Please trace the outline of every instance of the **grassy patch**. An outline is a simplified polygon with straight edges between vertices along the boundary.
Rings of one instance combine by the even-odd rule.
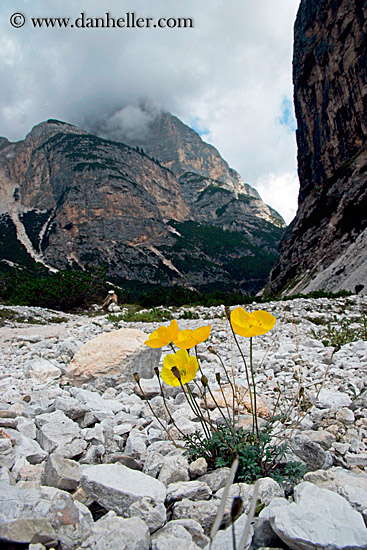
[[[333,347],[337,351],[344,345],[351,342],[359,340],[363,340],[367,341],[367,315],[364,315],[358,318],[352,319],[343,318],[341,319],[336,316],[335,315],[333,321],[328,321],[326,328],[317,330],[312,330],[311,333],[314,338],[319,340],[327,347]]]
[[[153,307],[150,311],[130,311],[125,313],[119,314],[108,314],[108,320],[114,323],[118,323],[119,321],[132,322],[161,322],[169,320],[172,318],[171,312],[167,310],[157,309]]]

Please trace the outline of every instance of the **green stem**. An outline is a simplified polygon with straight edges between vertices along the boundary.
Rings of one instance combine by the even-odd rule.
[[[236,394],[235,389],[224,364],[222,359],[219,354],[216,351],[215,354],[219,359],[222,367],[226,375],[226,377],[231,387],[232,393],[232,404],[233,424],[233,429],[234,441],[235,439],[235,434],[236,430],[235,421],[235,404]]]
[[[177,425],[170,412],[167,405],[164,394],[162,384],[160,378],[159,373],[156,373],[157,378],[159,383],[160,391],[163,400],[164,406],[165,408],[170,420],[174,426],[183,437],[185,437],[185,435],[182,431]]]
[[[140,381],[138,382],[137,382],[144,399],[149,407],[153,415],[157,420],[167,434],[169,438],[176,448],[185,448],[178,445],[173,438],[166,427],[163,424],[155,412],[150,403],[141,385]]]
[[[211,397],[212,398],[215,405],[218,409],[226,425],[230,428],[232,427],[229,424],[229,420],[227,419],[226,418],[218,404],[211,390],[209,384],[208,386],[208,390]],[[202,376],[204,376],[204,374],[201,368],[197,353],[197,346],[195,346],[195,352],[199,367],[200,373],[201,371]]]
[[[251,413],[251,414],[253,418],[253,427],[254,425],[254,421],[255,421],[253,400],[251,388],[250,378],[249,375],[246,360],[243,353],[238,341],[237,337],[229,320],[229,321],[234,339],[243,361],[245,366],[246,379],[247,379],[248,386],[250,399]]]
[[[259,432],[257,414],[257,404],[256,385],[254,372],[253,365],[253,339],[254,338],[250,337],[250,367],[252,379],[254,396],[254,415],[253,419],[255,423],[256,433],[257,437],[259,437]]]
[[[180,379],[180,384],[185,396],[188,403],[191,409],[199,420],[203,428],[205,435],[209,440],[211,438],[210,433],[207,428],[205,419],[202,415],[200,410],[197,405],[190,388],[187,382],[187,385],[186,383],[187,393],[184,386]]]

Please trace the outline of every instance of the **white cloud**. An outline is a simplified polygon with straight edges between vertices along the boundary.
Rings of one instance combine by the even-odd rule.
[[[130,102],[137,104],[140,99],[146,98],[179,116],[186,124],[195,121],[196,126],[207,131],[205,139],[217,147],[224,158],[239,172],[245,181],[258,188],[261,195],[287,219],[295,212],[298,189],[296,175],[296,152],[294,132],[289,131],[292,121],[292,112],[288,117],[288,124],[279,123],[284,119],[284,109],[292,100],[291,70],[293,27],[299,0],[247,0],[240,2],[213,0],[209,3],[192,0],[124,0],[105,0],[102,8],[100,0],[16,0],[2,0],[0,23],[0,37],[5,47],[0,50],[0,134],[14,140],[23,138],[33,125],[48,118],[56,118],[80,125],[94,115],[102,116],[120,111],[125,121],[131,120],[132,112],[123,108]],[[144,17],[193,17],[194,29],[33,29],[29,21],[21,30],[10,27],[9,16],[16,11],[28,17],[78,17],[82,11],[89,17],[99,17],[108,12],[117,19],[129,11]],[[287,181],[288,199],[279,206],[275,203],[281,181]],[[275,191],[264,196],[274,186]]]
[[[281,212],[287,224],[291,222],[294,216],[295,205],[297,205],[298,191],[299,184],[297,175],[292,172],[286,172],[278,175],[275,175],[270,173],[262,176],[257,180],[255,186],[265,202],[273,207],[279,212]]]

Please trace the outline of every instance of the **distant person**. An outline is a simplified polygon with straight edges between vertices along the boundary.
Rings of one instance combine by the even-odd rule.
[[[107,295],[101,307],[101,309],[105,309],[109,311],[115,311],[119,309],[117,303],[118,299],[116,294],[114,290],[110,290]]]

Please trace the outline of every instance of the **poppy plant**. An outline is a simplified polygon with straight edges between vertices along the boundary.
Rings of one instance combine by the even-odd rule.
[[[173,320],[168,327],[162,326],[155,330],[154,332],[150,334],[149,339],[145,343],[148,347],[153,348],[160,348],[171,343],[175,339],[179,333],[179,329],[177,321]]]
[[[189,354],[185,349],[177,351],[175,354],[169,354],[165,356],[161,373],[161,377],[167,384],[175,387],[189,382],[195,378],[199,366],[196,357],[187,355]],[[176,373],[175,375],[172,371],[172,368]],[[180,372],[178,374],[176,369]]]
[[[192,348],[208,339],[211,331],[211,325],[199,327],[195,330],[187,329],[179,331],[178,335],[173,341],[176,346],[181,349],[187,350]]]
[[[273,328],[276,322],[276,317],[264,310],[257,310],[251,313],[246,312],[241,306],[232,311],[230,317],[230,321],[234,332],[239,335],[245,337],[251,337],[265,334]]]

